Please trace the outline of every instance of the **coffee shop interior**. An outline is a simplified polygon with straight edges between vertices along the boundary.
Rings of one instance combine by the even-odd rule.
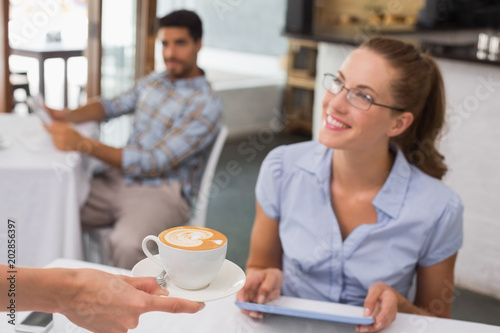
[[[176,0],[4,0],[1,7],[0,80],[0,175],[0,208],[2,223],[11,217],[56,227],[55,221],[35,221],[41,216],[78,219],[78,205],[82,203],[81,193],[50,198],[52,191],[38,186],[51,187],[38,172],[38,180],[21,185],[33,170],[14,161],[13,151],[17,146],[29,152],[35,160],[47,159],[40,151],[51,143],[47,134],[35,132],[33,123],[22,127],[22,119],[37,118],[26,102],[28,97],[43,96],[47,106],[58,109],[66,107],[75,108],[95,96],[110,98],[128,89],[140,78],[153,71],[165,71],[160,45],[155,39],[154,20],[174,10],[184,8],[197,11],[204,24],[203,46],[198,56],[198,64],[223,102],[225,126],[228,134],[214,167],[209,187],[208,206],[202,214],[206,226],[220,231],[228,237],[227,259],[244,269],[249,250],[250,235],[255,215],[255,186],[261,163],[269,151],[281,145],[316,139],[321,123],[322,78],[324,73],[334,73],[356,46],[372,36],[385,35],[414,44],[435,58],[442,72],[447,96],[447,126],[439,144],[450,170],[442,180],[459,195],[464,205],[464,240],[455,265],[455,286],[452,318],[500,326],[500,221],[496,210],[500,201],[500,154],[496,145],[500,140],[500,3],[493,0]],[[99,246],[100,236],[82,235],[79,229],[59,227],[52,235],[47,230],[37,235],[20,228],[20,264],[42,267],[59,256],[104,263],[99,253],[90,255],[87,246],[104,252]],[[128,140],[134,119],[127,115],[101,125],[97,132],[100,140],[114,147],[123,147]],[[80,186],[82,179],[68,175],[67,169],[85,161],[78,156],[58,152],[57,162],[47,161],[56,182]],[[45,255],[42,239],[46,242],[57,242],[57,238],[72,237],[83,249],[67,251],[61,244],[60,256]],[[59,202],[74,201],[64,213],[57,212]],[[17,119],[8,126],[21,126],[17,132],[6,125],[7,117]],[[22,257],[23,251],[36,253],[40,259]],[[5,230],[0,229],[0,238],[4,252]],[[46,215],[39,212],[50,207],[55,209]],[[21,208],[19,215],[13,205],[18,201]],[[49,200],[41,208],[37,200]],[[29,237],[37,238],[36,242],[27,241]]]

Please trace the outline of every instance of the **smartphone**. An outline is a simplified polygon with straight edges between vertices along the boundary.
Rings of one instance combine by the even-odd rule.
[[[37,312],[31,312],[16,328],[16,332],[33,333],[43,333],[49,331],[53,324],[53,316],[51,313]]]
[[[38,96],[34,97],[30,97],[27,99],[27,103],[30,108],[33,112],[35,114],[41,119],[43,123],[50,126],[52,122],[52,119],[49,113],[45,107],[43,99],[39,94]]]

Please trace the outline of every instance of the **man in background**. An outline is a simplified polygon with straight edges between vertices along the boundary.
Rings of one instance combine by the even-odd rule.
[[[132,89],[111,100],[96,99],[74,110],[49,110],[55,120],[48,129],[57,148],[63,150],[77,150],[97,158],[112,167],[92,178],[90,196],[81,211],[81,219],[84,229],[108,226],[114,227],[109,239],[112,259],[116,266],[130,269],[145,256],[142,251],[141,244],[144,237],[150,234],[157,235],[163,230],[186,223],[190,215],[190,204],[198,190],[201,178],[212,146],[221,127],[222,105],[220,98],[215,95],[205,77],[203,70],[197,66],[197,55],[201,47],[202,22],[196,13],[180,9],[160,19],[157,35],[162,44],[162,52],[167,71],[159,73],[153,73],[140,80]],[[103,121],[132,112],[135,116],[132,134],[126,146],[118,149],[82,136],[68,124],[89,121]]]

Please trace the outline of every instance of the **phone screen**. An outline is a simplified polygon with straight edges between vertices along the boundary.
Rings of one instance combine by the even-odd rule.
[[[33,312],[25,318],[26,319],[21,322],[22,325],[33,326],[45,327],[50,324],[50,323],[53,319],[53,315],[50,313],[37,312]]]

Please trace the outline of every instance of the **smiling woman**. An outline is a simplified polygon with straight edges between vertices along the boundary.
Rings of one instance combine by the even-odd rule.
[[[435,138],[439,135],[444,119],[444,91],[440,73],[433,60],[421,54],[411,45],[388,38],[375,38],[366,42],[349,56],[336,74],[327,74],[319,140],[276,148],[263,162],[256,187],[257,209],[247,267],[247,283],[238,296],[238,300],[262,303],[275,298],[281,293],[285,295],[365,306],[365,315],[375,318],[375,324],[357,326],[358,331],[370,332],[384,329],[394,320],[397,311],[444,317],[451,315],[451,300],[441,295],[453,293],[453,271],[457,252],[462,243],[462,206],[460,198],[440,181],[446,170],[441,157],[435,147]],[[417,283],[415,301],[407,299],[415,274]],[[421,159],[415,158],[422,149],[419,145],[425,141],[426,155]]]
[[[347,92],[345,98],[349,104],[357,109],[374,113],[381,109],[386,108],[401,112],[393,117],[395,128],[402,130],[389,134],[390,140],[398,145],[410,163],[416,165],[423,171],[436,178],[442,178],[446,171],[446,167],[443,162],[443,157],[437,150],[435,142],[444,123],[445,106],[443,85],[441,75],[434,61],[424,54],[420,55],[413,46],[387,39],[379,38],[374,38],[356,51],[347,59],[343,67],[350,73],[347,78],[343,71],[339,71],[339,78],[332,80],[337,87],[330,85],[324,99],[323,103],[334,103],[323,108],[327,114],[325,119],[335,119],[338,123],[343,121],[330,112],[339,102],[333,96],[341,93],[344,88]],[[349,81],[355,83],[352,87],[356,87],[353,92],[345,87],[345,83]],[[369,84],[363,77],[366,72],[369,79]],[[323,134],[328,133],[320,129],[320,141]],[[371,118],[363,115],[361,121]],[[351,70],[353,66],[358,66],[355,72]],[[366,81],[359,81],[359,75]],[[367,140],[374,143],[373,138]],[[384,82],[391,82],[387,86]],[[387,116],[391,114],[386,110]]]

